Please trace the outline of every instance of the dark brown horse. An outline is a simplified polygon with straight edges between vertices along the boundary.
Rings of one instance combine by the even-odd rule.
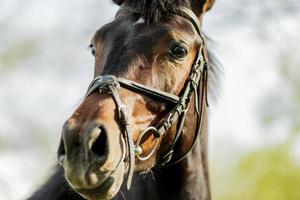
[[[32,196],[30,200],[89,199],[93,200],[108,199],[147,199],[151,200],[168,199],[188,199],[207,200],[211,199],[208,169],[207,146],[207,94],[208,88],[207,81],[217,73],[206,47],[206,40],[201,30],[201,23],[204,13],[212,7],[215,0],[114,0],[120,7],[114,21],[104,26],[97,31],[91,41],[90,47],[95,58],[94,77],[84,100],[74,113],[66,122],[64,126],[58,152],[59,165],[55,173],[43,187]]]

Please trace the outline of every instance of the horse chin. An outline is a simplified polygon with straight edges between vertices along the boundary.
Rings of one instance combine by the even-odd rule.
[[[92,189],[73,189],[84,198],[88,200],[109,200],[113,198],[118,192],[119,191],[123,181],[124,173],[124,164],[120,164],[104,182],[100,185]]]

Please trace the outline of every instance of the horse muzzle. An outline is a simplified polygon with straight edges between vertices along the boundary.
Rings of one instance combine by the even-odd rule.
[[[105,126],[103,123],[91,122],[81,133],[76,127],[72,126],[68,123],[64,126],[61,140],[58,152],[58,158],[60,163],[63,167],[65,172],[65,176],[68,182],[73,189],[85,198],[93,200],[108,199],[112,198],[118,191],[123,181],[124,169],[124,159],[125,151],[124,142],[121,134],[108,134]],[[119,141],[116,137],[116,135],[120,136]]]

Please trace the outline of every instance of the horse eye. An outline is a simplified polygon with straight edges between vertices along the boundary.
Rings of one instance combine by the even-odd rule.
[[[172,47],[171,48],[169,52],[171,56],[175,58],[176,59],[182,59],[187,56],[188,50],[183,46],[179,44],[177,44]]]
[[[93,56],[95,56],[96,52],[95,46],[92,44],[90,44],[89,47]]]

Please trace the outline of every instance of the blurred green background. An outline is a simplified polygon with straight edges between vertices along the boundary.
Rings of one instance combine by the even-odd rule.
[[[210,102],[210,172],[214,199],[221,200],[300,200],[300,35],[300,3],[296,0],[269,0],[263,1],[253,0],[233,1],[218,0],[212,10],[206,16],[203,23],[205,33],[214,40],[214,45],[218,56],[223,65],[224,75],[221,89],[214,92],[218,97]],[[84,1],[56,0],[26,0],[2,0],[0,10],[0,199],[24,199],[40,184],[48,177],[56,159],[56,152],[62,124],[80,102],[93,73],[93,59],[87,47],[94,31],[104,24],[112,20],[117,9],[110,1],[88,0]]]

